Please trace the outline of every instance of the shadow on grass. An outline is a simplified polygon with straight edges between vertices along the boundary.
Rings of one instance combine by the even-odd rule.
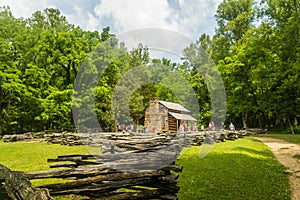
[[[267,159],[270,155],[271,154],[267,151],[263,151],[255,150],[250,148],[244,147],[239,147],[232,149],[235,150],[238,152],[243,152],[243,154],[253,155],[254,154],[256,156],[260,156],[261,158],[265,158]]]
[[[178,194],[179,199],[253,199],[273,199],[284,200],[290,199],[290,194],[289,181],[287,176],[284,172],[285,168],[277,162],[270,151],[261,143],[251,139],[247,139],[249,140],[240,146],[238,141],[230,144],[224,144],[219,145],[203,159],[198,158],[199,147],[191,147],[178,159],[177,163],[183,166],[183,171],[179,177],[178,183],[181,189]]]
[[[294,155],[293,158],[300,159],[300,154],[296,155]]]

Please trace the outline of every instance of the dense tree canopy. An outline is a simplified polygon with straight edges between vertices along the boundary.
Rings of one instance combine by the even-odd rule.
[[[7,134],[46,130],[75,130],[72,108],[78,108],[86,101],[95,101],[94,109],[98,122],[104,131],[113,131],[117,124],[116,118],[119,114],[118,107],[112,108],[113,96],[117,89],[122,87],[119,82],[125,74],[129,81],[135,79],[127,72],[140,66],[152,69],[151,73],[144,72],[143,79],[161,79],[163,84],[153,83],[141,85],[129,98],[129,115],[124,118],[125,122],[143,123],[144,111],[149,105],[149,98],[156,96],[164,100],[178,102],[189,101],[190,97],[183,95],[178,95],[182,86],[177,84],[175,75],[164,76],[164,69],[168,69],[170,73],[179,74],[187,80],[192,87],[197,98],[199,113],[193,113],[199,119],[199,123],[208,123],[213,115],[211,94],[216,89],[207,83],[208,78],[206,71],[210,68],[214,71],[218,70],[224,83],[227,99],[219,99],[214,103],[221,104],[226,101],[226,123],[233,122],[239,127],[286,127],[292,132],[299,132],[300,102],[300,0],[263,0],[259,2],[252,0],[224,0],[219,6],[215,16],[217,24],[215,35],[211,36],[204,34],[195,42],[186,47],[182,63],[175,63],[167,59],[152,59],[146,46],[142,44],[128,51],[124,45],[117,40],[108,27],[104,28],[102,33],[86,31],[69,23],[59,10],[51,8],[36,12],[28,19],[16,19],[7,6],[0,9],[0,134]],[[87,78],[97,74],[100,80],[94,80],[95,88],[87,88],[79,99],[74,92],[75,80],[87,83]],[[83,112],[79,122],[86,126],[91,113]],[[82,74],[78,75],[81,67],[86,65],[90,67]],[[92,99],[84,99],[83,96],[91,94],[95,94]],[[211,60],[216,64],[214,69]],[[224,109],[218,113],[225,113]]]
[[[214,60],[222,76],[226,90],[227,100],[227,124],[231,121],[236,123],[240,127],[289,127],[290,131],[294,132],[296,127],[299,132],[298,123],[300,115],[299,104],[299,89],[300,77],[299,52],[300,46],[299,23],[300,17],[299,12],[300,4],[300,0],[261,1],[259,5],[257,1],[247,0],[224,0],[219,6],[217,10],[216,17],[217,24],[216,33],[211,40],[205,33],[200,37],[198,41],[188,47],[185,51],[186,58],[192,66],[196,55],[204,48]],[[192,77],[197,78],[198,74]]]

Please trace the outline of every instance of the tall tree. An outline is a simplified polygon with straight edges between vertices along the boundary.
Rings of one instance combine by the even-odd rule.
[[[239,49],[247,43],[245,36],[250,29],[254,28],[253,23],[257,14],[256,12],[255,1],[251,0],[224,0],[218,7],[216,17],[218,27],[216,33],[213,51],[215,55],[214,58],[216,61],[221,63],[218,67],[224,77],[227,94],[228,107],[232,108],[236,106],[237,109],[233,109],[236,114],[241,116],[243,120],[243,127],[247,129],[247,124],[248,112],[251,108],[248,104],[247,98],[255,91],[250,91],[251,87],[248,87],[251,85],[249,77],[250,66],[246,65],[247,59],[242,53],[239,57]],[[230,66],[229,70],[222,64],[227,62],[231,59],[230,63],[234,62],[235,64]],[[233,104],[237,101],[237,97],[243,101],[239,104]],[[238,91],[238,95],[232,95],[234,91]],[[227,73],[232,72],[234,73]]]
[[[294,133],[294,128],[296,128],[299,120],[299,107],[300,107],[298,98],[299,96],[299,75],[300,69],[299,65],[300,45],[300,29],[299,25],[300,21],[300,0],[285,0],[281,1],[275,0],[276,1],[265,0],[263,9],[264,13],[267,17],[264,22],[266,24],[270,27],[265,40],[272,44],[269,48],[272,52],[278,56],[278,61],[276,64],[276,73],[274,73],[274,80],[277,84],[275,95],[280,103],[276,105],[276,112],[278,117],[283,119],[283,121],[287,121],[290,127],[292,133]]]

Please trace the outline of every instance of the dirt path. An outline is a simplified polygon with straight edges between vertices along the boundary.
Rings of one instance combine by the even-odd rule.
[[[280,139],[266,138],[254,137],[257,139],[261,141],[267,145],[271,150],[280,163],[287,167],[287,168],[290,173],[289,179],[290,179],[292,190],[292,199],[295,200],[300,200],[300,159],[292,157],[299,154],[300,156],[300,146],[296,144],[289,143]]]

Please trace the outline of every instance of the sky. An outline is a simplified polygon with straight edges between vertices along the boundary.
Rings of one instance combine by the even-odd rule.
[[[153,28],[164,29],[177,32],[195,41],[204,33],[208,34],[212,36],[214,33],[216,25],[214,16],[216,12],[218,4],[223,0],[0,0],[0,6],[9,6],[14,16],[17,17],[29,18],[36,10],[43,10],[50,7],[59,9],[62,15],[66,16],[68,22],[80,27],[85,30],[102,32],[102,28],[109,26],[113,34],[118,34],[138,29],[149,28]]]

